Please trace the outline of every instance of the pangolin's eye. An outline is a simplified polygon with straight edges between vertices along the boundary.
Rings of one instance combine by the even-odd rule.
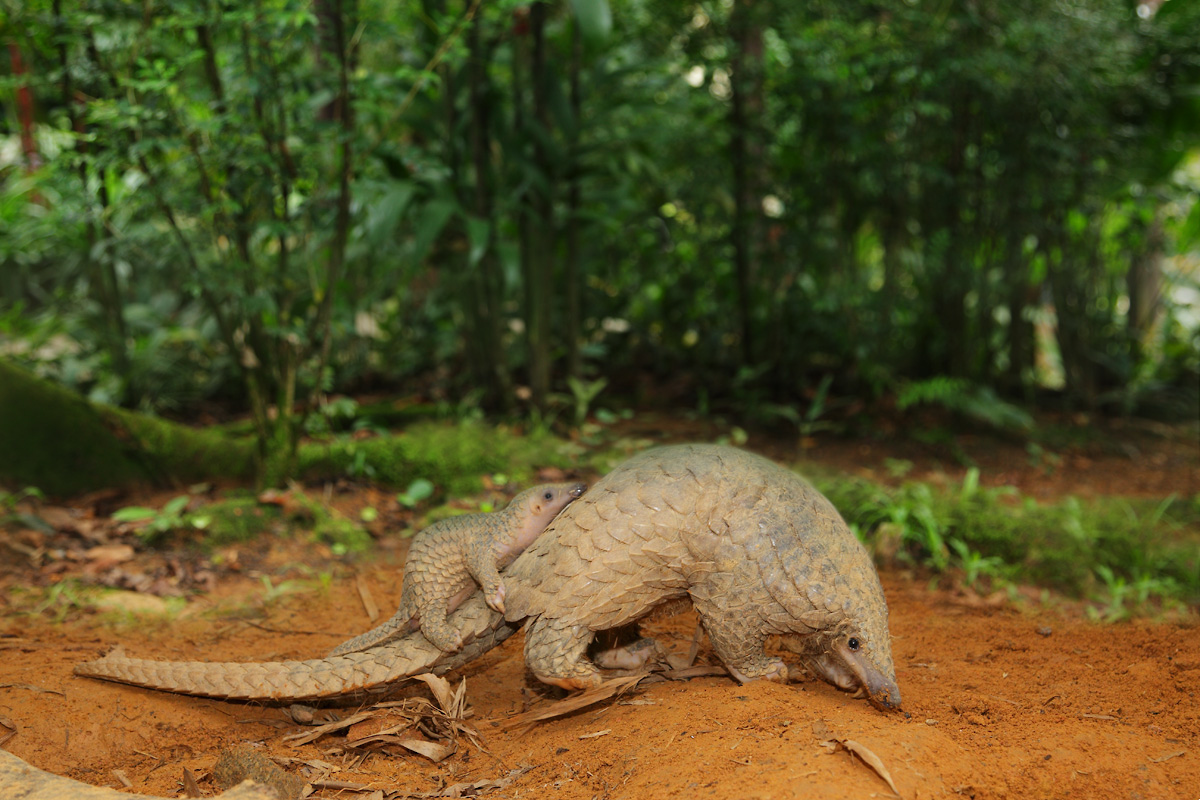
[[[553,493],[550,491],[546,491],[544,495],[544,499],[548,501],[553,499]]]
[[[847,645],[851,651],[858,651],[860,648],[860,640],[856,637],[852,637],[848,639]]]

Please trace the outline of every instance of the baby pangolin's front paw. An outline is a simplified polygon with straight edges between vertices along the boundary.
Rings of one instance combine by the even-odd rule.
[[[499,583],[491,592],[485,593],[485,601],[490,608],[500,613],[505,613],[505,603],[506,591],[503,583]]]

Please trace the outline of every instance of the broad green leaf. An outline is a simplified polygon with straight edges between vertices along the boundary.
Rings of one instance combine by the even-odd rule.
[[[134,506],[121,508],[112,514],[112,520],[119,522],[134,522],[143,521],[155,517],[158,512],[151,508]]]
[[[417,261],[423,259],[428,252],[432,244],[441,233],[452,216],[459,208],[458,204],[451,200],[439,200],[431,201],[418,211],[414,222],[416,229],[416,234],[414,238],[412,258]]]
[[[416,185],[409,181],[395,181],[382,196],[372,204],[367,221],[367,238],[373,246],[380,246],[389,235],[393,233],[411,202],[416,190]]]
[[[164,516],[176,516],[185,508],[189,501],[188,496],[178,496],[169,501],[163,508],[162,512]]]

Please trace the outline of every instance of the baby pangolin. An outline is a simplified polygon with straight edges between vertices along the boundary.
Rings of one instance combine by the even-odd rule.
[[[447,653],[455,652],[463,646],[462,635],[446,619],[479,585],[489,608],[504,612],[506,589],[498,571],[506,567],[538,537],[561,510],[584,493],[586,486],[583,482],[537,485],[517,495],[502,511],[457,516],[438,522],[419,533],[414,539],[405,566],[400,607],[392,618],[373,629],[343,643],[330,652],[331,656],[360,651],[391,641],[417,629],[433,644]]]

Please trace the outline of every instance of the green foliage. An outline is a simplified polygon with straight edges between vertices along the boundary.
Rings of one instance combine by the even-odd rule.
[[[569,375],[567,382],[574,405],[574,412],[573,417],[575,427],[580,427],[586,420],[589,410],[596,399],[608,384],[607,379],[602,378],[592,381],[585,381]]]
[[[968,585],[983,577],[1004,581],[1017,580],[1053,587],[1072,594],[1097,594],[1120,607],[1143,605],[1154,597],[1200,604],[1200,543],[1193,532],[1200,523],[1200,502],[1171,498],[1155,503],[1114,498],[1082,503],[1072,497],[1053,505],[1040,505],[1007,489],[980,488],[976,471],[970,469],[959,491],[936,491],[926,484],[907,484],[895,490],[858,480],[831,479],[816,482],[860,537],[866,539],[898,531],[903,548],[901,555],[940,571],[953,567],[961,570]],[[1097,592],[1098,579],[1105,591]]]
[[[216,547],[250,541],[266,531],[280,518],[279,509],[258,502],[256,497],[230,497],[204,505],[203,512],[210,521],[205,532],[204,541],[205,547]]]
[[[188,527],[204,530],[212,520],[208,515],[184,514],[191,499],[186,494],[171,499],[160,509],[135,506],[123,507],[112,514],[113,521],[132,524],[143,541],[152,541],[163,535]]]
[[[1091,617],[1108,622],[1113,622],[1128,618],[1133,612],[1144,610],[1152,599],[1163,600],[1179,597],[1179,587],[1173,579],[1154,576],[1143,572],[1139,572],[1127,578],[1114,572],[1110,567],[1102,564],[1096,566],[1095,573],[1104,590],[1098,593],[1098,599],[1104,603],[1103,608],[1089,607]]]
[[[43,499],[43,494],[37,487],[26,487],[21,490],[12,492],[0,490],[0,527],[13,523],[49,533],[52,529],[35,514],[27,513],[19,509],[20,505],[27,501],[37,502]]]
[[[174,349],[169,315],[176,314],[214,343],[235,366],[257,430],[261,477],[276,483],[292,472],[297,423],[292,412],[308,407],[325,378],[332,303],[343,274],[351,221],[349,175],[356,136],[349,74],[355,54],[342,23],[354,29],[353,17],[334,19],[288,1],[245,9],[210,4],[142,12],[98,1],[61,15],[38,3],[21,8],[11,22],[24,32],[20,44],[56,64],[34,87],[67,100],[51,112],[62,139],[56,165],[41,186],[62,192],[68,203],[54,206],[75,250],[70,259],[89,299],[97,304],[96,333],[123,385],[115,400],[136,399],[163,374],[187,369],[173,360],[188,353],[188,344]],[[34,265],[22,290],[34,290],[42,277],[72,278],[71,270]],[[103,13],[103,34],[93,23]],[[78,104],[75,90],[90,99]]]
[[[259,578],[263,588],[262,601],[263,605],[272,605],[292,595],[310,591],[310,587],[304,581],[294,580],[283,580],[276,584],[269,575],[263,575]]]
[[[957,558],[957,565],[963,572],[963,584],[970,588],[975,588],[980,577],[986,577],[992,580],[997,580],[1003,577],[1006,573],[1003,560],[998,556],[985,556],[959,539],[950,539],[948,543],[950,548]]]
[[[312,499],[297,489],[290,493],[291,500],[298,506],[301,513],[293,522],[302,522],[310,526],[313,538],[329,544],[333,553],[338,556],[365,551],[370,545],[372,540],[369,534],[362,526],[319,501]]]
[[[567,412],[579,421],[592,410],[601,379],[610,393],[696,398],[703,408],[792,424],[804,436],[825,426],[833,398],[908,393],[1002,428],[1025,429],[1028,418],[1006,398],[1034,399],[1051,387],[1073,405],[1186,417],[1200,404],[1200,331],[1187,259],[1198,238],[1195,150],[1200,123],[1200,12],[1195,3],[1173,0],[1143,19],[1130,2],[878,4],[861,2],[699,4],[581,0],[558,4],[481,3],[446,10],[425,4],[189,3],[140,6],[95,0],[55,7],[38,0],[11,7],[6,28],[31,69],[0,76],[0,96],[27,87],[38,102],[33,132],[43,164],[0,163],[0,354],[98,398],[133,407],[182,413],[212,402],[250,411],[260,479],[279,482],[303,466],[294,451],[301,430],[317,436],[352,423],[341,403],[314,418],[327,392],[422,381],[434,403],[511,411],[532,404],[547,426],[555,393],[571,393]],[[373,478],[388,457],[358,450],[344,469]],[[5,119],[0,134],[16,145],[21,121]]]
[[[435,488],[431,482],[423,478],[418,478],[410,483],[407,489],[403,492],[397,495],[397,500],[403,505],[408,508],[413,508],[423,501],[429,498],[433,495]]]
[[[336,439],[327,443],[304,444],[300,450],[301,474],[312,477],[344,475],[349,469],[371,467],[373,480],[385,486],[408,487],[418,480],[428,481],[450,495],[464,495],[480,490],[480,476],[502,471],[509,473],[527,469],[535,463],[566,466],[567,462],[558,442],[550,436],[534,432],[518,435],[505,429],[467,422],[462,424],[422,423],[411,426],[398,435],[360,440]]]
[[[860,538],[883,525],[890,525],[899,531],[901,543],[908,548],[908,554],[940,571],[946,569],[950,563],[950,555],[945,539],[946,528],[935,512],[935,501],[932,489],[926,484],[909,484],[902,490],[894,494],[878,488],[846,515],[848,523]]]
[[[1026,433],[1032,431],[1034,422],[1030,414],[1018,407],[999,398],[991,388],[977,385],[965,379],[938,376],[926,380],[906,383],[897,395],[896,404],[898,409],[903,410],[922,403],[933,404],[1002,430],[1012,430]]]

